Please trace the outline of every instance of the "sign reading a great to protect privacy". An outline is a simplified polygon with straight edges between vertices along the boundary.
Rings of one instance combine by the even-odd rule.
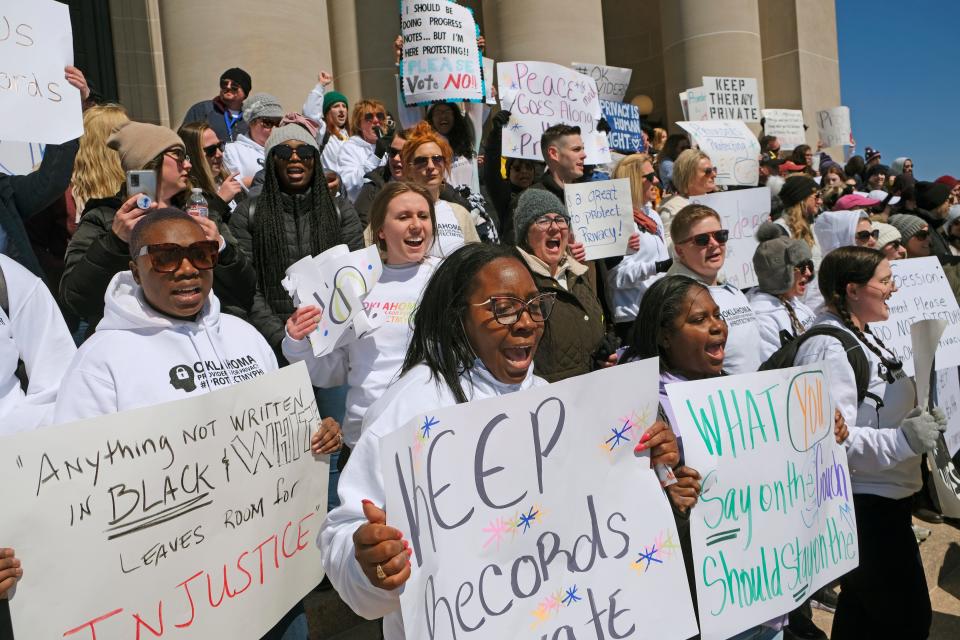
[[[643,152],[644,147],[639,108],[633,104],[601,100],[602,113],[611,130],[607,133],[610,148],[627,154]]]
[[[759,143],[756,137],[742,121],[707,120],[695,122],[676,122],[679,126],[692,135],[700,149],[709,156],[716,170],[716,184],[724,186],[757,186],[759,178]]]
[[[728,281],[739,289],[755,286],[758,282],[753,265],[753,257],[758,243],[754,236],[757,229],[763,222],[768,221],[771,208],[770,193],[766,186],[753,189],[746,189],[713,193],[689,198],[692,203],[703,204],[717,211],[721,218],[722,228],[729,231],[723,272]]]
[[[673,514],[648,458],[633,451],[643,433],[657,419],[658,362],[654,359],[605,369],[550,385],[442,409],[425,414],[381,439],[381,464],[389,524],[403,531],[413,550],[411,575],[399,597],[407,638],[554,638],[605,639],[616,637],[690,638],[697,630]]]
[[[0,0],[0,114],[0,140],[58,144],[83,135],[80,91],[68,83],[64,77],[64,67],[72,64],[73,56],[72,34],[68,6],[52,0]]]
[[[701,495],[691,514],[691,538],[701,631],[704,640],[723,639],[795,609],[818,588],[858,566],[858,543],[849,471],[844,447],[836,443],[834,433],[834,409],[829,392],[829,380],[817,365],[666,385],[667,393],[682,436],[686,464],[701,473]]]
[[[326,515],[328,461],[309,452],[309,441],[320,419],[305,367],[300,363],[251,381],[197,397],[10,436],[0,441],[0,482],[4,488],[4,516],[0,522],[0,541],[15,549],[26,571],[9,603],[16,638],[122,639],[143,637],[200,638],[259,638],[323,578],[316,536]]]
[[[571,228],[577,242],[583,243],[586,253],[586,260],[591,260],[625,255],[629,238],[634,231],[630,182],[628,178],[610,180],[585,182],[565,185],[564,190],[566,205],[571,218]]]
[[[479,33],[471,10],[448,0],[438,0],[431,2],[401,0],[401,32],[403,39],[403,54],[400,65],[400,80],[403,97],[408,106],[427,104],[439,101],[464,101],[481,102],[484,98],[483,65],[477,42]]]

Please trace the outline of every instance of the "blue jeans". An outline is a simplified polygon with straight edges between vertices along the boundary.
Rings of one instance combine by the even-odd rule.
[[[274,627],[263,636],[262,640],[309,640],[309,633],[305,609],[302,602],[298,602]]]
[[[314,387],[318,411],[321,417],[332,417],[342,425],[345,413],[346,394],[349,389],[348,385],[326,389]],[[328,512],[339,505],[338,490],[339,473],[337,465],[339,453],[335,453],[330,456],[330,471],[328,489]]]

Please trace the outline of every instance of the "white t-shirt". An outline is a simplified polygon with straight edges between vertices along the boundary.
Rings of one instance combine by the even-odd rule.
[[[437,232],[435,241],[429,252],[431,256],[446,257],[465,244],[464,231],[449,202],[439,199],[435,204],[435,211],[437,226]]]
[[[752,307],[744,294],[731,284],[722,284],[709,287],[711,294],[728,326],[728,336],[726,344],[723,370],[729,374],[751,373],[757,371],[761,363],[758,337],[759,329]]]

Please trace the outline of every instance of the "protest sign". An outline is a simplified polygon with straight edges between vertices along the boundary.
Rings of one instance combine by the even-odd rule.
[[[377,245],[372,245],[364,249],[351,252],[346,245],[338,245],[316,256],[306,256],[288,268],[282,284],[292,298],[295,306],[310,305],[318,306],[321,312],[317,328],[309,335],[314,355],[318,357],[328,354],[345,340],[356,340],[380,324],[382,320],[376,312],[368,313],[364,310],[363,301],[382,275],[382,264]]]
[[[581,135],[585,147],[587,164],[602,164],[610,161],[609,146],[605,134],[596,130],[596,123],[602,115],[596,85],[593,79],[568,68],[547,62],[522,61],[516,62],[497,63],[498,92],[502,108],[511,112],[511,117],[502,134],[503,156],[543,161],[540,146],[540,138],[544,130],[553,125],[563,123],[581,128]]]
[[[701,633],[704,640],[726,638],[792,610],[823,585],[858,566],[858,546],[849,470],[844,448],[834,439],[834,408],[829,391],[829,382],[819,364],[800,367],[671,384],[665,386],[682,440],[686,464],[701,473],[701,495],[691,514],[691,537]]]
[[[571,220],[570,226],[578,242],[584,243],[587,260],[626,255],[628,238],[634,231],[630,182],[628,177],[614,180],[595,181],[565,185],[564,190],[566,204]]]
[[[64,67],[72,64],[73,56],[72,34],[69,9],[65,4],[51,0],[0,0],[0,109],[4,116],[0,121],[0,140],[59,144],[83,135],[80,91],[68,83],[64,77]]]
[[[578,72],[594,79],[600,99],[615,102],[623,102],[632,74],[633,69],[586,63],[573,62],[570,66]]]
[[[764,134],[776,137],[779,141],[783,150],[790,150],[806,143],[803,115],[802,110],[782,109],[762,109],[761,113],[764,120]]]
[[[610,148],[627,154],[643,152],[644,148],[639,108],[636,105],[600,100],[602,113],[611,129],[607,134]]]
[[[486,104],[495,105],[496,101],[495,93],[492,89],[496,86],[494,82],[495,61],[487,57],[482,57],[483,79],[483,83],[485,95],[485,100]]]
[[[481,102],[485,95],[482,72],[482,61],[477,42],[479,32],[470,9],[449,1],[427,2],[401,0],[401,34],[403,38],[403,54],[400,64],[400,82],[405,103],[409,106],[422,105],[440,101],[464,101]]]
[[[758,122],[760,118],[760,105],[757,81],[755,78],[717,77],[704,76],[702,89],[706,93],[709,118],[713,120],[733,120],[749,122]]]
[[[657,638],[680,639],[696,634],[696,625],[672,511],[647,457],[633,451],[642,434],[657,418],[658,362],[652,359],[606,369],[549,385],[429,412],[381,439],[381,465],[389,523],[403,531],[413,550],[411,575],[400,596],[405,633],[408,638],[602,638],[657,634]]]
[[[708,155],[717,171],[716,184],[726,186],[756,186],[759,179],[759,143],[756,137],[742,121],[707,120],[696,122],[676,122],[679,126],[692,135],[696,144]]]
[[[10,175],[24,175],[31,172],[42,160],[46,145],[33,143],[6,141],[0,141],[0,172]]]
[[[753,265],[753,257],[758,243],[754,235],[758,227],[764,222],[769,220],[770,208],[770,192],[765,186],[756,188],[713,193],[700,196],[690,196],[691,203],[703,204],[715,210],[720,215],[722,228],[729,231],[723,273],[730,283],[740,289],[755,286],[758,282]]]
[[[685,121],[700,121],[713,119],[710,116],[708,100],[707,94],[703,87],[689,89],[681,95],[681,99],[686,101]]]
[[[825,110],[817,111],[817,121],[819,138],[825,147],[851,145],[852,135],[849,107],[840,106]]]
[[[945,516],[953,518],[960,518],[960,472],[952,462],[952,458],[960,447],[960,379],[956,366],[936,371],[933,404],[944,412],[948,420],[946,431],[940,435],[936,446],[926,461],[935,489],[941,513]]]
[[[259,638],[323,578],[322,565],[315,539],[326,513],[328,462],[309,453],[309,440],[320,419],[305,366],[300,363],[257,379],[192,398],[9,436],[0,443],[0,480],[4,487],[4,517],[0,523],[0,540],[15,549],[26,570],[10,602],[17,638],[131,638],[164,630],[178,638]]]
[[[890,312],[889,320],[870,323],[871,330],[903,363],[905,372],[912,377],[915,373],[913,350],[911,343],[911,326],[914,322],[925,319],[941,319],[947,321],[948,325],[941,338],[936,353],[936,368],[941,369],[960,365],[960,309],[937,258],[928,257],[890,261],[894,281],[898,289],[887,302]]]
[[[934,405],[940,408],[946,415],[948,422],[944,436],[947,449],[951,457],[955,455],[960,448],[960,378],[957,367],[949,367],[936,372],[936,393]]]

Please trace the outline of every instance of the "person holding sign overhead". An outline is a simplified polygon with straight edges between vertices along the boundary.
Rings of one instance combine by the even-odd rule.
[[[662,203],[658,211],[666,232],[666,242],[669,247],[672,243],[672,219],[685,207],[690,204],[689,197],[694,196],[705,195],[716,190],[715,180],[717,171],[708,155],[697,149],[687,149],[678,156],[673,165],[672,174],[672,180],[677,192]]]

